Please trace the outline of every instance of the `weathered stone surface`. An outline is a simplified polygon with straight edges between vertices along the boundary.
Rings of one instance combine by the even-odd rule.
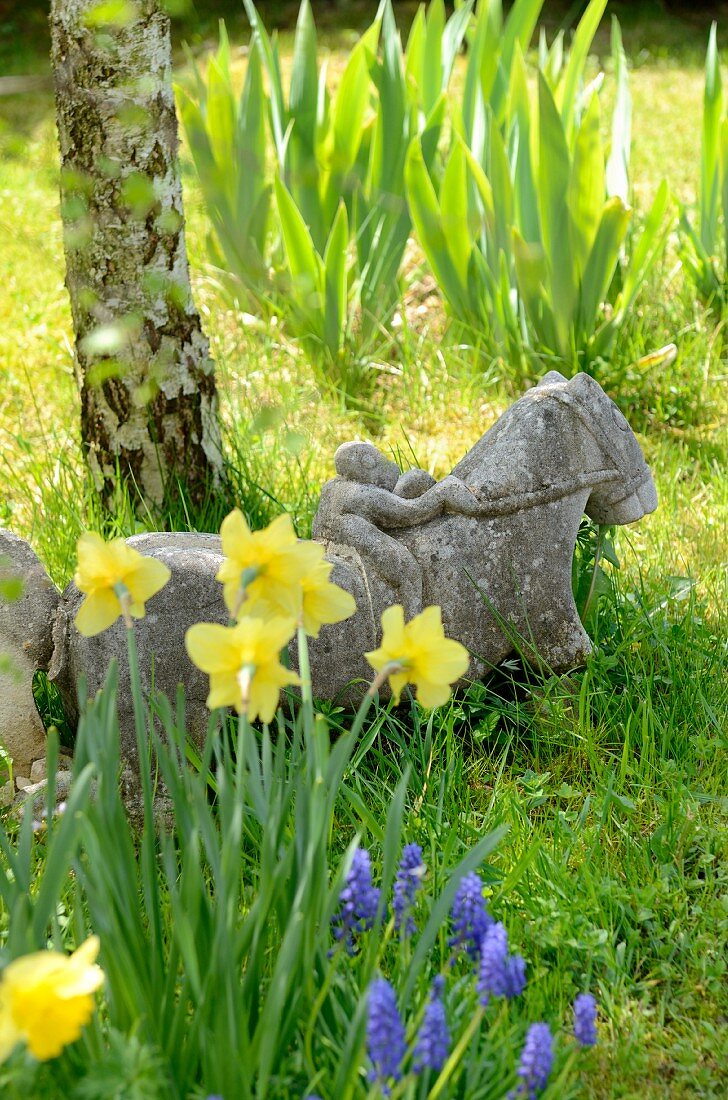
[[[36,708],[32,691],[33,676],[37,669],[47,669],[52,650],[51,629],[60,597],[34,552],[26,542],[8,531],[0,528],[0,577],[21,579],[23,589],[19,598],[10,602],[0,600],[0,740],[13,760],[16,773],[28,774],[33,760],[45,755],[45,731]]]
[[[14,803],[17,812],[23,810],[26,804],[31,802],[33,814],[39,825],[44,820],[47,814],[47,790],[48,782],[45,778],[39,782],[31,784],[27,783],[15,796]],[[71,771],[60,770],[55,777],[55,804],[58,812],[62,812],[65,808],[65,803],[70,793],[73,777]],[[95,782],[92,786],[92,794],[95,793]]]
[[[38,759],[32,763],[30,770],[30,782],[33,784],[37,783],[45,779],[47,774],[46,759]]]
[[[171,579],[162,591],[148,602],[145,618],[135,623],[143,690],[148,696],[154,686],[169,696],[173,704],[178,683],[185,684],[185,703],[188,732],[200,742],[205,737],[209,715],[204,705],[209,689],[209,679],[192,665],[185,650],[184,636],[188,627],[199,621],[228,622],[221,587],[214,579],[222,560],[219,537],[210,535],[177,533],[138,535],[128,542],[141,553],[163,560],[171,569]],[[119,716],[122,735],[122,751],[128,760],[136,758],[133,711],[130,691],[125,630],[121,620],[102,634],[89,638],[82,637],[72,624],[83,597],[72,582],[65,591],[54,628],[54,653],[48,678],[59,688],[67,715],[73,722],[78,718],[77,683],[80,676],[86,677],[88,695],[94,695],[103,684],[111,661],[117,659],[119,668]]]

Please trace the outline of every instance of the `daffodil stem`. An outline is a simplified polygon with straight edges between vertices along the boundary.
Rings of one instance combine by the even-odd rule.
[[[303,705],[304,725],[310,733],[313,728],[313,705],[310,663],[307,637],[303,626],[299,624],[297,634],[299,669]]]
[[[386,664],[377,674],[368,689],[358,709],[349,735],[354,739],[359,736],[368,712],[375,697],[389,676],[401,668],[401,662],[391,661]]]
[[[131,595],[125,584],[119,582],[114,587],[114,591],[118,598],[120,603],[122,617],[127,631],[132,630],[133,626],[130,610],[132,601]]]
[[[144,859],[148,873],[143,876],[146,908],[152,919],[152,930],[156,940],[156,946],[161,945],[162,935],[159,919],[160,910],[158,892],[158,879],[153,870],[156,861],[151,763],[147,733],[147,715],[140,677],[137,645],[133,626],[127,626],[127,645],[137,748],[137,763],[142,790],[144,813],[144,824],[142,836],[142,846],[145,850]]]
[[[394,660],[386,663],[383,667],[377,674],[367,690],[367,697],[373,698],[379,691],[388,678],[394,673],[401,671],[403,667],[403,662]]]
[[[237,732],[236,756],[234,768],[234,784],[237,795],[240,799],[245,781],[247,752],[247,742],[250,735],[251,729],[246,708],[238,715]]]
[[[236,622],[241,611],[246,598],[248,586],[255,580],[259,573],[258,567],[253,567],[244,568],[241,574],[239,591],[234,605],[231,612],[232,621]]]
[[[138,761],[142,785],[146,803],[147,785],[151,795],[151,780],[147,767],[142,767],[142,756],[148,757],[148,744],[146,738],[146,717],[139,668],[138,653],[135,634],[133,628],[130,624],[127,628],[127,644],[131,689],[135,723],[135,728],[138,756]]]

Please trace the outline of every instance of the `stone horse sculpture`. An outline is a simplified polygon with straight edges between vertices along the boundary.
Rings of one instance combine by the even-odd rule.
[[[405,473],[389,493],[381,488],[387,472],[369,455],[341,463],[344,473],[324,487],[313,535],[326,541],[328,559],[334,563],[332,579],[354,595],[359,613],[348,621],[324,629],[310,648],[315,693],[326,698],[357,695],[349,683],[372,674],[360,655],[378,645],[381,612],[398,601],[411,613],[431,603],[441,605],[445,632],[465,645],[473,655],[468,678],[477,678],[518,647],[532,661],[558,672],[582,664],[592,646],[579,618],[571,590],[572,557],[581,517],[585,513],[601,524],[623,524],[635,521],[657,507],[657,492],[637,441],[623,415],[593,378],[581,373],[569,381],[553,371],[506,412],[444,480],[411,499]],[[341,507],[352,479],[358,479],[352,497],[353,514]]]
[[[584,512],[602,524],[624,524],[638,520],[657,506],[655,487],[637,441],[622,414],[594,379],[581,373],[570,380],[553,371],[509,409],[439,484],[421,470],[401,472],[369,444],[348,444],[336,452],[337,477],[324,486],[313,535],[325,543],[333,580],[353,594],[358,610],[348,621],[323,628],[310,648],[314,693],[320,698],[356,701],[372,673],[362,655],[379,645],[381,611],[393,603],[403,603],[409,616],[428,604],[440,604],[446,633],[464,644],[473,656],[467,679],[477,678],[518,648],[530,661],[559,672],[581,664],[591,649],[572,597],[571,564],[579,523]],[[218,536],[182,533],[140,535],[129,540],[139,551],[163,559],[173,572],[169,585],[149,603],[147,617],[137,625],[139,650],[152,658],[147,684],[174,698],[179,682],[185,685],[188,730],[201,739],[207,730],[207,678],[191,665],[184,650],[184,632],[194,621],[227,621],[216,574],[222,559]],[[77,714],[76,685],[82,674],[91,693],[101,686],[110,660],[126,652],[121,624],[94,638],[82,638],[71,625],[82,597],[72,583],[59,598],[28,545],[0,531],[0,554],[13,560],[28,589],[20,605],[0,605],[0,651],[19,654],[26,679],[33,662],[46,669],[51,648],[50,679],[58,686],[71,721]],[[15,687],[13,716],[5,714],[0,737],[25,768],[35,751],[42,756],[30,682]],[[121,684],[118,708],[125,749],[134,757],[131,701]],[[32,725],[35,748],[19,743]]]

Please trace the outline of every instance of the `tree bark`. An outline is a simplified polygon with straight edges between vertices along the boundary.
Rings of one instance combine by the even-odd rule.
[[[125,0],[111,5],[107,0],[51,0],[50,20],[61,165],[61,195],[67,277],[75,334],[75,362],[81,398],[81,434],[91,473],[104,500],[109,503],[123,477],[134,495],[160,506],[170,506],[181,491],[190,503],[200,503],[223,476],[214,369],[190,289],[178,160],[178,130],[171,80],[171,45],[169,21],[156,0]]]

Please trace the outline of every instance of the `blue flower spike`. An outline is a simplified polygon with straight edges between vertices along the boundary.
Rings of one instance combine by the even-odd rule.
[[[370,1082],[379,1082],[385,1095],[389,1090],[389,1082],[401,1080],[401,1069],[407,1048],[404,1024],[398,1010],[394,989],[386,979],[378,978],[371,983],[368,999],[367,1047],[372,1067],[369,1076]]]
[[[397,931],[404,926],[405,935],[412,935],[417,929],[411,913],[419,889],[426,871],[421,847],[415,843],[404,846],[394,886],[394,894],[392,906]]]
[[[439,1072],[446,1062],[450,1047],[450,1036],[443,999],[445,979],[439,974],[433,982],[430,996],[414,1049],[413,1070],[417,1075],[427,1069]]]
[[[380,892],[372,883],[370,857],[367,849],[356,849],[346,879],[345,885],[339,896],[340,909],[332,919],[335,939],[345,941],[348,949],[353,952],[353,937],[372,928],[379,904]]]
[[[499,922],[492,924],[481,941],[478,987],[478,993],[483,1006],[487,1005],[491,996],[511,998],[521,995],[525,987],[525,960],[519,955],[509,955],[507,933],[503,924]]]
[[[511,1093],[511,1097],[525,1097],[529,1100],[534,1100],[546,1087],[553,1065],[553,1040],[548,1024],[539,1022],[531,1025],[527,1033],[517,1072],[520,1081],[516,1089]]]
[[[463,876],[458,887],[451,909],[451,921],[454,933],[448,944],[455,949],[463,947],[472,961],[479,957],[481,943],[486,932],[494,922],[487,909],[483,893],[483,884],[477,873],[472,872]]]
[[[591,993],[581,993],[575,998],[573,1006],[574,1020],[574,1036],[580,1045],[586,1047],[594,1046],[597,1041],[596,1023],[597,1013],[597,1001]]]

